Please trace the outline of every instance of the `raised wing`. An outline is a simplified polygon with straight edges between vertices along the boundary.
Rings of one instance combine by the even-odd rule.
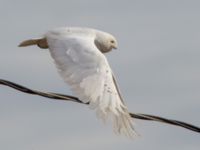
[[[94,43],[94,36],[90,35],[86,36],[74,34],[59,34],[50,32],[46,34],[47,41],[49,46],[50,52],[61,75],[65,81],[65,82],[69,84],[73,92],[85,103],[89,102],[91,108],[96,109],[97,115],[104,120],[105,120],[110,116],[113,122],[114,128],[117,133],[122,133],[128,136],[132,136],[135,132],[134,131],[131,123],[131,119],[126,108],[122,102],[121,97],[113,79],[112,72],[106,58],[96,47]]]

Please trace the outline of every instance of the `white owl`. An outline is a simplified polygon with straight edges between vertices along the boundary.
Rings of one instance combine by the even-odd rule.
[[[104,120],[110,119],[113,124],[113,128],[116,133],[123,134],[129,137],[133,137],[136,133],[133,127],[132,123],[132,119],[129,114],[127,108],[124,103],[118,87],[114,76],[107,60],[103,53],[110,52],[113,48],[117,48],[117,42],[114,36],[108,33],[93,29],[88,28],[68,27],[63,27],[52,30],[46,33],[43,38],[39,39],[33,39],[22,42],[19,46],[37,45],[41,48],[49,48],[51,55],[53,58],[60,74],[63,78],[66,83],[70,86],[72,90],[78,97],[81,100],[85,103],[89,103],[89,106],[96,111],[98,117]]]

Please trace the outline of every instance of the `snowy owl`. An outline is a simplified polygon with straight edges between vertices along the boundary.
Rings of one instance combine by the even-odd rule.
[[[105,121],[106,120],[111,120],[113,127],[114,131],[119,134],[123,134],[129,137],[133,137],[136,133],[133,126],[131,116],[129,115],[127,107],[125,105],[119,89],[112,71],[106,58],[103,54],[117,48],[117,41],[115,37],[108,33],[99,30],[87,28],[75,27],[64,27],[48,31],[43,38],[26,40],[19,45],[21,47],[33,45],[38,45],[40,48],[49,49],[51,55],[55,62],[58,71],[64,80],[70,87],[72,91],[76,94],[81,101],[85,103],[89,103],[90,108],[94,109],[98,117]]]

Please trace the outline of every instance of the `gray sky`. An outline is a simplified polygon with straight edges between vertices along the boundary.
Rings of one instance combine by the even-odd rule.
[[[21,41],[30,38],[41,36],[49,29],[65,26],[85,26],[100,29],[111,33],[117,37],[119,45],[119,50],[106,54],[117,77],[127,105],[130,111],[134,112],[147,113],[184,121],[199,125],[200,105],[200,28],[200,2],[196,0],[170,0],[166,1],[158,0],[122,0],[124,1],[106,0],[68,0],[46,1],[36,0],[32,1],[22,0],[15,1],[7,0],[1,0],[0,11],[0,55],[0,78],[6,79],[12,81],[25,85],[31,88],[47,91],[51,91],[69,94],[71,93],[68,87],[59,76],[47,50],[39,50],[37,47],[19,48],[17,46]],[[0,149],[7,150],[58,150],[74,149],[79,150],[105,149],[114,150],[128,149],[145,150],[150,149],[175,150],[179,149],[184,150],[195,150],[199,149],[200,144],[200,135],[180,128],[158,123],[135,120],[137,131],[142,135],[134,140],[130,140],[121,136],[117,136],[113,133],[110,124],[104,125],[101,121],[96,118],[94,111],[90,110],[85,106],[70,102],[56,102],[40,97],[23,94],[12,89],[0,86]]]

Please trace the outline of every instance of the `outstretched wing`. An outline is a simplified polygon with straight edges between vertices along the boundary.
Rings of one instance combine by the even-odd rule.
[[[109,71],[109,67],[105,65],[106,61],[105,57],[101,53],[95,46],[93,43],[94,37],[90,36],[86,37],[74,35],[55,35],[52,33],[47,34],[47,39],[51,55],[55,61],[57,67],[59,72],[63,78],[70,86],[75,93],[78,94],[79,98],[85,102],[94,101],[99,95],[103,89],[103,85],[105,78],[106,66]]]
[[[46,36],[50,51],[51,55],[53,58],[61,76],[62,76],[65,82],[69,84],[73,92],[85,103],[89,102],[91,107],[97,111],[97,115],[101,118],[106,120],[109,115],[113,119],[115,129],[118,134],[122,132],[129,136],[131,136],[133,133],[130,117],[126,108],[122,102],[117,88],[113,79],[112,72],[106,58],[97,48],[94,43],[95,36],[91,35],[65,34],[60,34],[56,32],[48,32]]]

